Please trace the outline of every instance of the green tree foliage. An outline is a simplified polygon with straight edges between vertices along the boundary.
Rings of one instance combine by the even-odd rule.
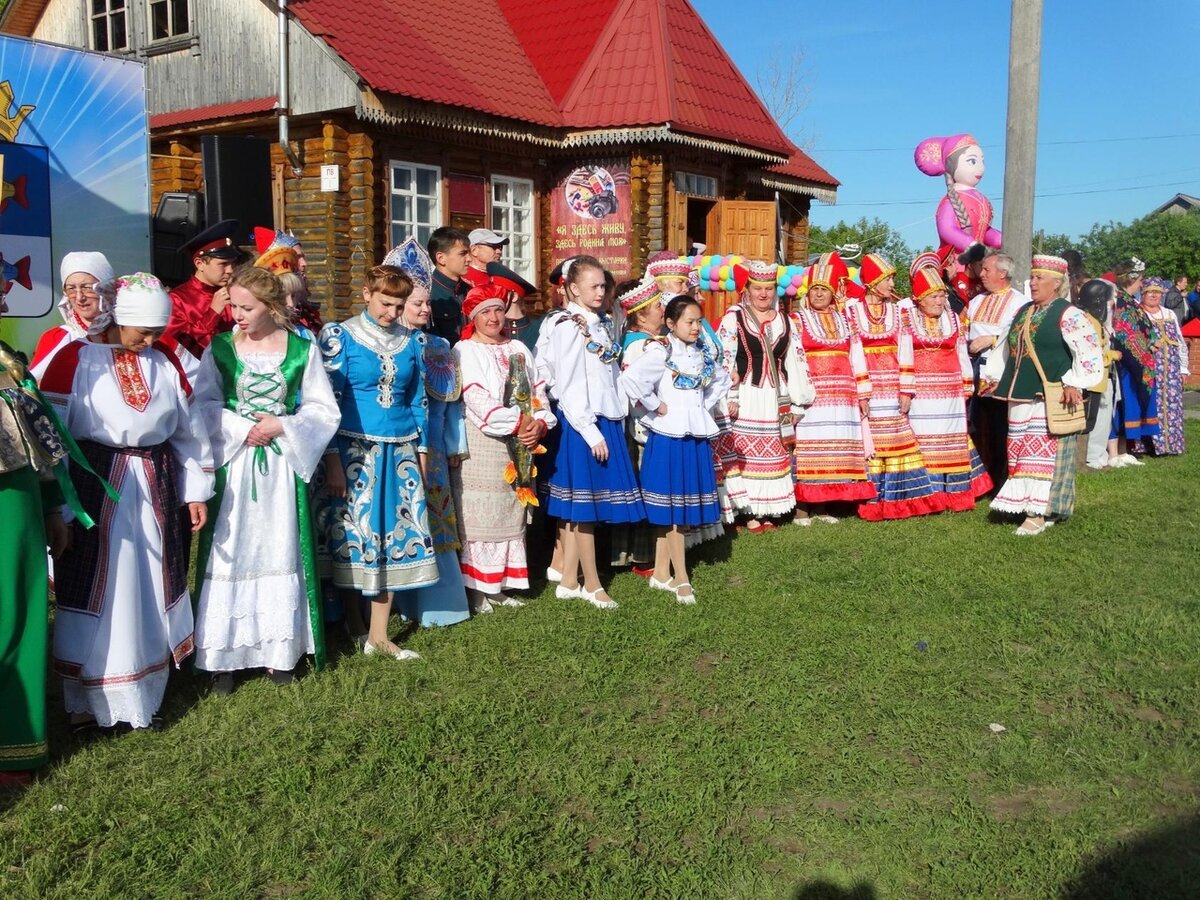
[[[858,244],[863,254],[874,253],[881,255],[897,268],[895,291],[899,296],[907,296],[909,292],[908,266],[916,253],[895,229],[880,219],[863,217],[854,223],[840,222],[828,227],[811,226],[810,231],[809,256],[815,256],[851,244]],[[852,266],[857,265],[857,261],[849,261]]]
[[[1185,214],[1161,214],[1138,219],[1128,224],[1111,223],[1096,226],[1078,242],[1088,271],[1094,275],[1111,269],[1120,262],[1134,255],[1146,263],[1148,273],[1170,278],[1178,274],[1186,274],[1193,279],[1200,277],[1200,210],[1193,210]]]
[[[1065,234],[1048,233],[1040,229],[1034,233],[1032,241],[1032,254],[1048,254],[1060,256],[1068,249],[1080,249],[1080,240],[1072,238]]]

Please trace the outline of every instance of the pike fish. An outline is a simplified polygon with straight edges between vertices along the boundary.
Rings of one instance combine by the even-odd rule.
[[[539,502],[533,487],[533,479],[538,475],[533,456],[546,453],[546,449],[539,444],[531,450],[522,444],[515,433],[505,439],[507,449],[511,459],[504,471],[505,482],[514,486],[518,500],[523,506],[538,506]],[[504,406],[516,406],[521,410],[522,418],[531,417],[537,402],[533,395],[531,383],[524,356],[517,354],[510,357],[510,371],[505,385]]]

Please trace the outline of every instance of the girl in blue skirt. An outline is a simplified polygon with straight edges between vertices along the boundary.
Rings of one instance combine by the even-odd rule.
[[[619,350],[606,310],[606,272],[594,257],[578,256],[564,270],[565,308],[550,313],[543,323],[537,363],[541,379],[550,385],[558,406],[560,440],[545,474],[549,489],[547,514],[559,519],[563,550],[562,581],[556,589],[557,598],[582,598],[600,609],[617,608],[600,583],[595,560],[594,526],[598,521],[618,526],[643,520],[645,516],[636,477],[624,439],[623,422],[628,408],[617,387]]]
[[[699,303],[687,295],[672,298],[664,314],[669,333],[665,337],[648,339],[646,351],[621,375],[620,386],[625,395],[648,412],[641,419],[649,434],[641,465],[642,493],[648,521],[658,528],[654,573],[649,582],[652,588],[673,592],[680,603],[693,604],[697,601],[686,570],[684,530],[717,523],[721,518],[711,444],[719,430],[711,411],[725,396],[732,385],[728,373],[700,338],[702,312]]]

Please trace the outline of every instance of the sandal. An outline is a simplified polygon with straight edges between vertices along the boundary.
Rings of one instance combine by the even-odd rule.
[[[674,592],[676,588],[669,583],[669,579],[666,581],[658,581],[653,575],[649,577],[648,582],[649,586],[653,589],[670,592]]]
[[[684,582],[675,586],[676,599],[678,603],[686,605],[696,605],[697,599],[694,590],[689,582]],[[684,596],[678,592],[685,587],[691,589],[692,593]]]
[[[603,600],[598,596],[605,590],[601,587],[593,591],[589,592],[581,588],[578,596],[597,608],[602,609],[617,609],[619,606],[616,601],[611,599]]]
[[[793,517],[793,524],[804,527],[808,527],[812,525],[814,521],[813,517],[803,516]]]
[[[1014,532],[1014,536],[1035,536],[1041,534],[1049,525],[1044,522],[1040,525],[1036,525],[1030,528],[1025,527],[1027,523],[1022,523]]]

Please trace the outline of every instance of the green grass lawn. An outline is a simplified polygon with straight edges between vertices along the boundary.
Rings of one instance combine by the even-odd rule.
[[[1035,539],[1018,539],[983,511],[882,525],[854,521],[738,538],[726,554],[711,550],[692,570],[700,605],[682,608],[629,574],[614,579],[615,614],[551,597],[407,641],[425,657],[414,664],[352,654],[335,642],[331,668],[286,689],[252,678],[228,698],[211,697],[188,671],[175,677],[166,708],[170,727],[78,744],[56,725],[53,766],[24,792],[0,794],[0,897],[356,897],[743,898],[1171,897],[1200,895],[1200,697],[1200,603],[1197,599],[1200,428],[1191,423],[1191,456],[1080,478],[1077,517]]]

